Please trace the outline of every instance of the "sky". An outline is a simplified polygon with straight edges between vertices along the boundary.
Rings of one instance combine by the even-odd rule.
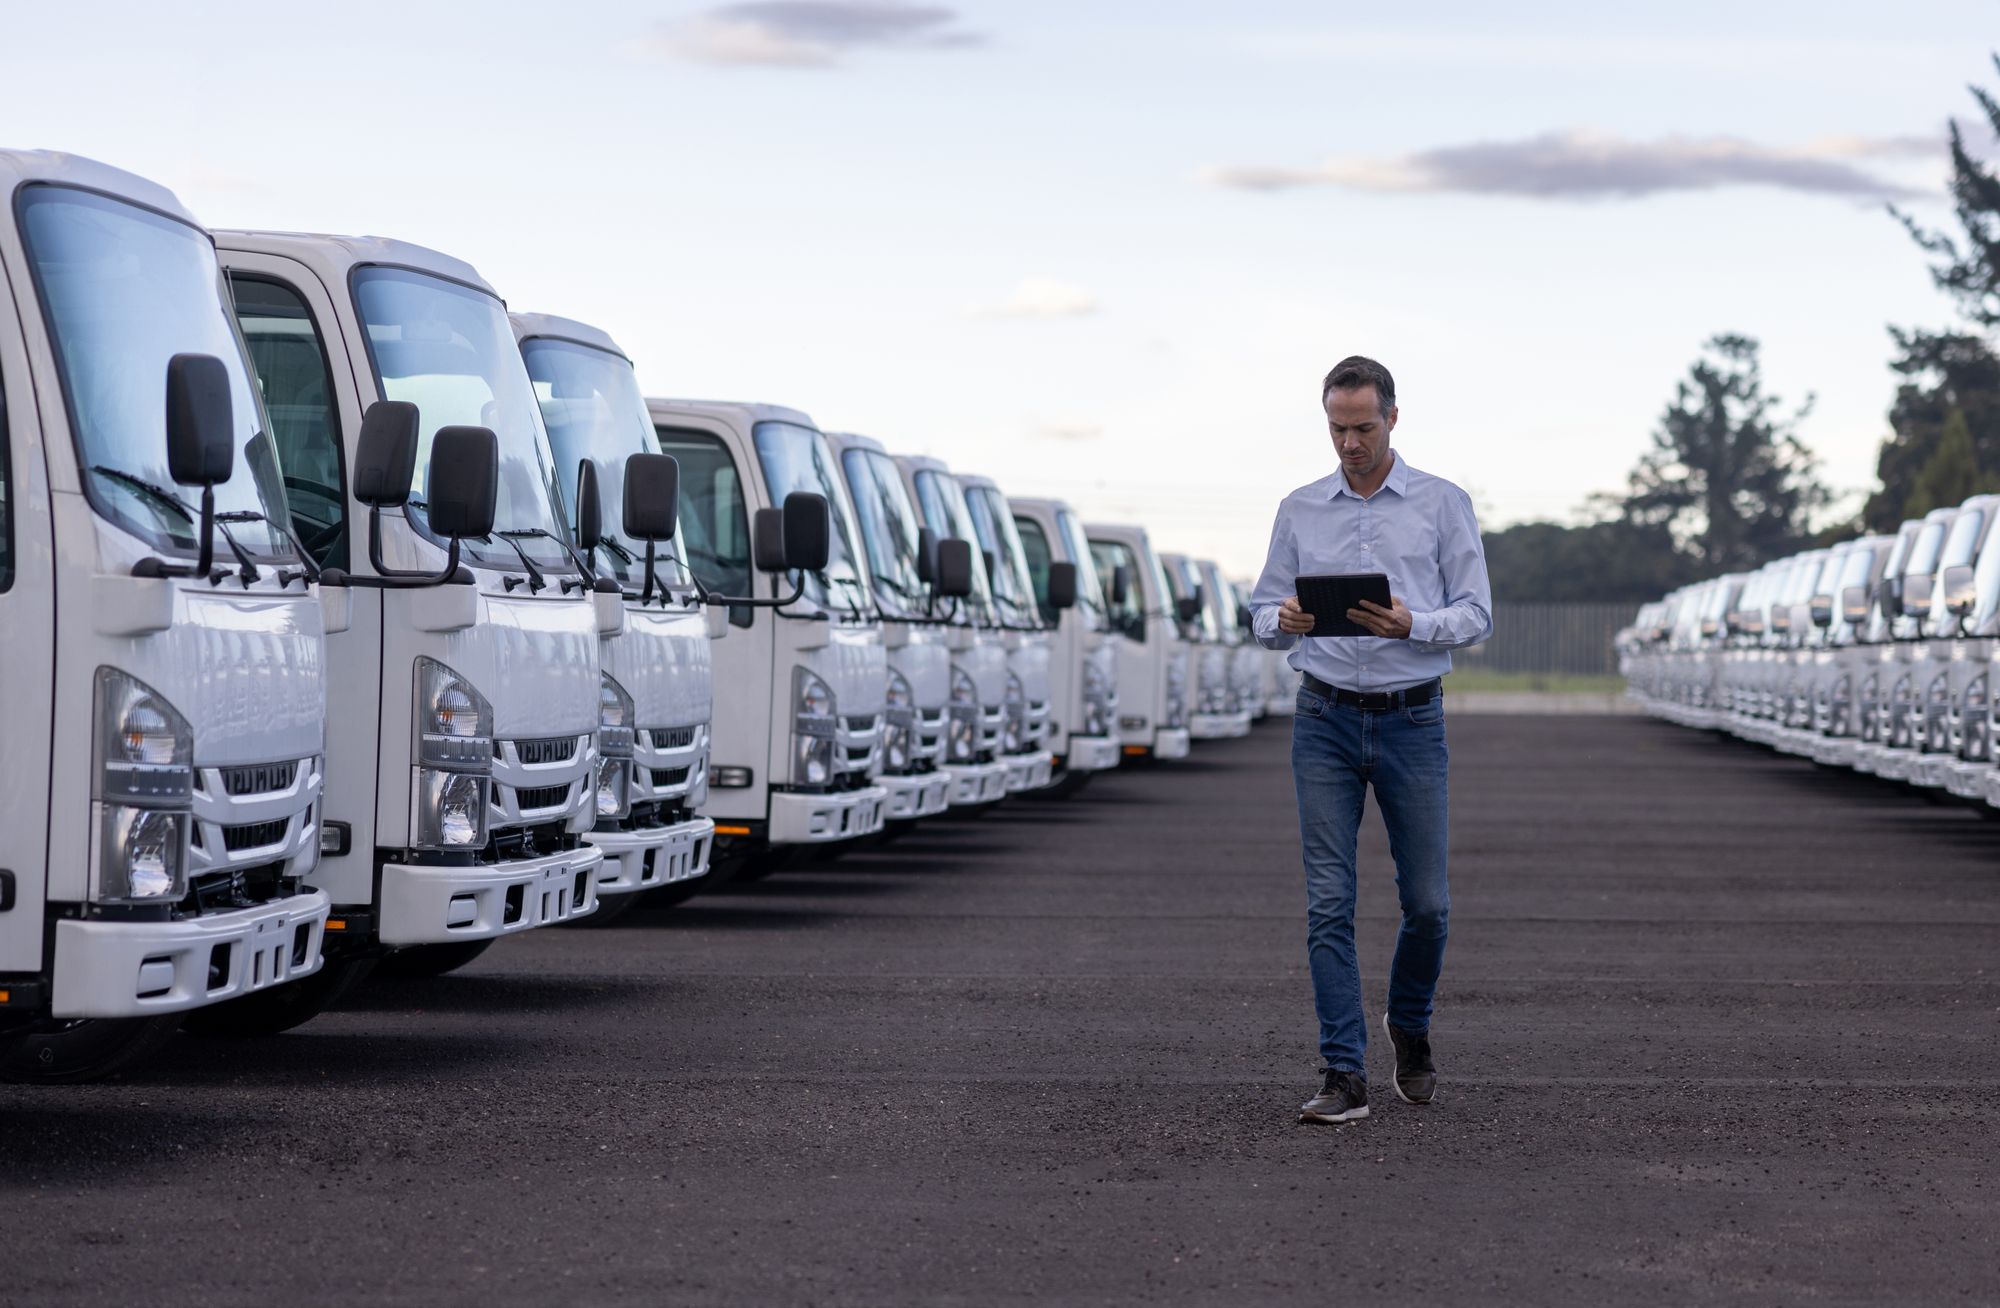
[[[80,152],[168,184],[207,225],[364,233],[413,240],[470,260],[515,308],[585,319],[617,337],[650,394],[765,400],[997,479],[1010,494],[1064,496],[1092,518],[1146,523],[1158,544],[1255,572],[1281,496],[1334,468],[1317,390],[1330,364],[1352,352],[1380,358],[1398,379],[1401,455],[1471,490],[1486,525],[1575,516],[1590,494],[1618,490],[1703,340],[1725,330],[1759,337],[1771,390],[1815,402],[1800,431],[1837,490],[1868,488],[1894,385],[1886,327],[1952,320],[1889,204],[1944,222],[1945,123],[1976,112],[1966,85],[2000,87],[1991,1],[1683,0],[1673,6],[1435,1],[1414,18],[1379,5],[1168,0],[761,0],[751,3],[423,3],[30,6],[1,3],[0,114],[10,145]]]

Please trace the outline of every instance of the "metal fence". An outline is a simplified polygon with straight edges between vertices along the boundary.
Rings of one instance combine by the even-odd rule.
[[[1454,653],[1454,665],[1466,671],[1584,676],[1615,675],[1618,669],[1612,641],[1617,631],[1631,623],[1639,606],[1625,603],[1495,603],[1495,633],[1487,643]]]

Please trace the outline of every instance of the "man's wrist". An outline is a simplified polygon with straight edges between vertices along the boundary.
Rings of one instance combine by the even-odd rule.
[[[1436,618],[1434,614],[1412,612],[1410,620],[1409,640],[1420,642],[1428,642],[1435,635]]]

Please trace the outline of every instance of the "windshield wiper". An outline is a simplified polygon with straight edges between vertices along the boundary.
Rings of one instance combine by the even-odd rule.
[[[537,537],[549,540],[557,544],[576,567],[581,575],[576,587],[580,590],[587,590],[594,573],[580,554],[566,539],[543,528],[532,527],[503,530],[498,534],[506,538],[524,538]],[[562,586],[566,593],[570,587],[566,580]]]
[[[262,512],[250,510],[236,510],[215,515],[217,523],[261,521],[284,537],[298,554],[302,567],[302,575],[310,582],[316,583],[320,580],[321,569],[297,537],[288,527],[282,526]],[[281,584],[285,584],[289,571],[281,567],[279,573]],[[227,528],[223,527],[225,537],[228,537]]]
[[[145,479],[111,466],[99,464],[92,466],[91,471],[139,491],[172,510],[184,520],[192,524],[199,520],[195,510],[169,491]],[[234,519],[234,515],[217,515],[215,521],[239,567],[239,577],[246,587],[261,575],[253,560],[224,524],[225,519]]]
[[[524,531],[516,530],[506,530],[495,533],[513,549],[527,573],[527,584],[533,594],[546,587],[547,581],[518,541],[517,536],[532,536],[542,529],[528,529]],[[514,579],[508,578],[503,581],[506,589],[511,590],[516,583]]]

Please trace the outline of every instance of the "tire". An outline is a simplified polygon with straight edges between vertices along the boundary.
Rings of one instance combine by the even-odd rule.
[[[492,938],[482,940],[416,945],[395,950],[383,957],[377,966],[382,975],[399,979],[422,979],[442,976],[470,964],[484,953],[493,943]]]
[[[600,892],[595,910],[586,916],[568,919],[559,925],[566,928],[585,929],[602,928],[613,924],[636,904],[646,892],[634,891],[608,895]]]
[[[376,958],[370,957],[325,960],[317,973],[303,979],[188,1013],[182,1027],[191,1035],[204,1038],[265,1038],[296,1028],[334,1005],[375,968]]]
[[[794,862],[798,852],[794,847],[767,848],[744,855],[740,863],[734,870],[732,880],[740,882],[752,882],[759,881]]]
[[[1067,799],[1080,793],[1087,788],[1096,774],[1093,772],[1065,769],[1052,784],[1039,792],[1037,797],[1054,800]]]
[[[0,1080],[24,1084],[75,1084],[101,1079],[124,1071],[154,1054],[170,1040],[182,1022],[181,1013],[154,1017],[112,1019],[46,1020],[26,1033],[0,1044]]]

